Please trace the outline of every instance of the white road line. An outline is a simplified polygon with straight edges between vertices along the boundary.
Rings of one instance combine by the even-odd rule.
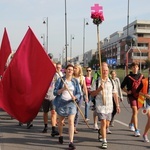
[[[125,126],[128,127],[129,125],[118,120],[115,120],[115,122],[120,123],[120,124]]]
[[[116,122],[127,127],[129,126],[129,125],[125,123],[118,120],[113,120]],[[83,105],[80,106],[83,108],[85,108],[85,106]]]

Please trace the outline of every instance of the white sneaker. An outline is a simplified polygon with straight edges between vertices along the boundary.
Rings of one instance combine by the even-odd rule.
[[[97,124],[94,125],[94,130],[99,130],[99,128]]]
[[[135,131],[134,125],[133,124],[129,124],[129,128],[131,131]]]
[[[106,130],[107,135],[108,134],[112,134],[112,133],[108,127]]]
[[[135,136],[138,137],[140,136],[140,134],[139,130],[135,130]]]
[[[146,142],[150,142],[147,135],[143,135],[143,141]]]
[[[88,121],[91,120],[87,118],[84,120]]]

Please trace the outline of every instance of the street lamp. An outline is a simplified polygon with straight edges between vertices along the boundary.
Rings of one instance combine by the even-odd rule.
[[[126,44],[128,40],[129,41],[133,39],[130,39],[129,32],[129,0],[128,0],[127,13],[127,31]],[[129,48],[129,44],[127,44],[127,48],[126,46],[127,50],[126,55],[126,66],[125,64],[126,76],[128,73],[128,54],[131,49],[131,47]],[[131,44],[130,45],[132,45],[132,41]]]
[[[43,47],[45,51],[45,34],[42,34],[41,37],[43,40]]]
[[[70,40],[70,64],[72,60],[72,40],[74,40],[74,37],[71,33]]]
[[[65,1],[65,43],[66,57],[66,67],[67,65],[67,44],[68,46],[67,41],[67,9],[66,0]]]
[[[46,24],[46,49],[45,47],[47,54],[48,52],[48,17],[47,17],[43,19],[43,24]]]
[[[127,43],[128,47],[131,47],[127,50],[126,55],[126,76],[128,73],[128,54],[130,51],[131,50],[132,50],[134,44],[140,53],[140,74],[141,72],[141,50],[138,48],[137,43],[137,37],[133,35],[131,36],[127,36],[126,41],[126,45]]]
[[[127,37],[129,34],[129,0],[128,1],[128,6],[127,19]]]
[[[84,18],[83,23],[83,68],[84,66],[84,60],[85,46],[85,25],[89,25],[88,24],[87,18]]]

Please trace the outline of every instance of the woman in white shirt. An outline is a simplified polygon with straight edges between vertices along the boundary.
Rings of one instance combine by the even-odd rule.
[[[76,114],[76,110],[77,110],[76,106],[74,102],[75,100],[78,101],[80,94],[79,85],[76,79],[74,78],[73,77],[74,66],[70,64],[66,67],[66,75],[56,81],[55,85],[54,94],[56,97],[54,100],[54,104],[56,108],[56,111],[58,115],[59,121],[58,125],[59,135],[59,143],[62,144],[63,144],[63,134],[62,136],[63,128],[63,124],[66,116],[67,118],[68,116],[69,135],[69,139],[70,141],[69,145],[69,149],[75,149],[75,147],[73,143],[74,133],[74,119]],[[63,83],[62,78],[64,79],[65,84]]]

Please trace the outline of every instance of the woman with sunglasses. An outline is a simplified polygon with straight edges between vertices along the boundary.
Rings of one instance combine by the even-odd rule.
[[[92,71],[91,67],[87,67],[86,70],[85,81],[88,93],[88,101],[85,101],[85,117],[86,121],[90,120],[88,118],[89,108],[91,97],[89,93],[91,89],[92,79],[93,79],[92,75]]]

